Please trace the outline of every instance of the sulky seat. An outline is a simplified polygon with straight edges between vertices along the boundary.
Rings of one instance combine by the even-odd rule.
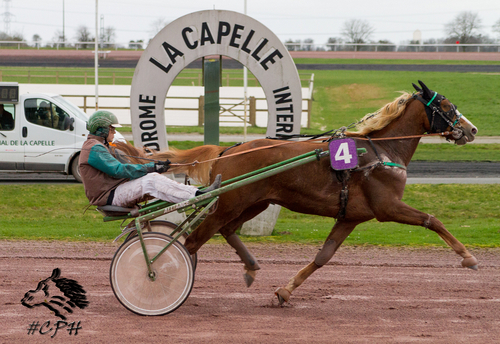
[[[106,206],[101,206],[97,207],[98,211],[105,216],[126,216],[130,214],[134,217],[137,217],[139,214],[139,209],[140,209],[138,205],[132,208],[127,208],[118,206],[108,205],[104,205]]]

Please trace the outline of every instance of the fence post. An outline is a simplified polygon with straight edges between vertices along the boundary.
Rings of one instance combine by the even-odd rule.
[[[87,72],[85,72],[84,75],[84,83],[86,86],[87,82]]]
[[[84,102],[83,105],[83,111],[86,112],[87,108],[87,96],[84,95],[83,98]]]
[[[115,85],[115,74],[113,71],[112,76],[112,84]]]
[[[256,124],[256,99],[254,96],[250,96],[249,99],[249,122],[251,126],[255,126]]]
[[[307,101],[308,105],[307,114],[308,118],[307,123],[307,127],[309,130],[311,121],[312,107],[313,101],[312,99],[308,99]]]
[[[199,98],[198,115],[198,126],[203,126],[204,120],[204,96],[202,95],[201,94]]]

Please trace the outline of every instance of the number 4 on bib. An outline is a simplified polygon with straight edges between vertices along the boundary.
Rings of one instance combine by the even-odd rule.
[[[357,167],[358,163],[356,144],[354,140],[349,138],[344,138],[331,141],[329,145],[331,163],[331,167],[335,170],[342,170],[351,169]]]

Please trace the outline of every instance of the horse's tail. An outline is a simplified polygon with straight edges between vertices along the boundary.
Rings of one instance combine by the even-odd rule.
[[[169,171],[177,173],[185,173],[191,178],[202,184],[207,185],[210,180],[210,173],[212,166],[215,161],[207,161],[217,158],[226,147],[221,147],[213,145],[205,145],[186,150],[182,150],[172,149],[165,151],[154,152],[152,155],[153,158],[159,160],[164,160],[169,159],[172,163],[187,164],[182,166],[173,166]],[[194,164],[195,162],[199,162],[199,164]]]
[[[221,147],[213,145],[206,145],[197,147],[187,150],[180,150],[173,148],[169,150],[161,151],[148,150],[147,148],[139,149],[127,143],[117,142],[113,144],[117,150],[121,151],[131,163],[138,163],[143,164],[149,162],[150,159],[159,160],[170,160],[172,163],[185,164],[189,165],[177,166],[172,166],[169,171],[176,173],[184,173],[196,181],[202,184],[207,185],[210,179],[210,172],[214,161],[204,162],[218,157],[221,152],[228,147]],[[197,160],[201,164],[194,164]]]

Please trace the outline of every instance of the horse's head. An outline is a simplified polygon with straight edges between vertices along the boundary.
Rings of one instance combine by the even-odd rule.
[[[429,124],[428,132],[438,133],[448,131],[451,133],[445,138],[449,139],[453,139],[457,145],[463,145],[474,140],[478,130],[470,121],[457,110],[456,106],[445,97],[429,89],[421,80],[418,81],[422,88],[418,87],[417,85],[413,84],[414,87],[419,93],[414,97],[423,103],[426,111]]]

